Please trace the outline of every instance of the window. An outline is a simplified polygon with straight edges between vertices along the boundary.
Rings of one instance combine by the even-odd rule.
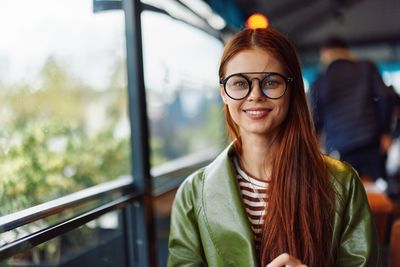
[[[151,162],[153,166],[194,153],[212,148],[219,149],[225,140],[225,129],[222,106],[220,100],[218,82],[218,64],[223,45],[220,40],[194,27],[160,13],[145,11],[142,15],[144,71],[149,121],[151,136]]]
[[[3,26],[0,47],[0,171],[2,175],[0,182],[0,216],[14,212],[130,173],[129,140],[130,132],[127,111],[127,98],[124,14],[122,10],[93,13],[92,0],[32,0],[0,1],[0,22]]]

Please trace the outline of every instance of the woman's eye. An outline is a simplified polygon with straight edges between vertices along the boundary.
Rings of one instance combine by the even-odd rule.
[[[280,86],[280,82],[276,80],[267,80],[266,82],[265,80],[264,86],[268,88],[276,88]]]
[[[244,87],[245,85],[246,84],[242,81],[239,81],[235,83],[234,86],[239,87]]]

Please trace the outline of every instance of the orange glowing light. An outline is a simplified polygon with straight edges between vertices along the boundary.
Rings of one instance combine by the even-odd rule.
[[[254,13],[256,14],[252,14],[247,20],[246,23],[246,27],[249,28],[255,29],[258,28],[267,28],[269,24],[267,17],[261,14],[257,13]]]

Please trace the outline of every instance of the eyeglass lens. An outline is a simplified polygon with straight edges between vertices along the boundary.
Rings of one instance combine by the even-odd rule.
[[[284,77],[277,74],[268,74],[260,79],[258,78],[254,78],[251,80],[258,80],[260,88],[265,96],[271,98],[278,98],[282,96],[285,92],[286,88],[286,81]],[[228,78],[225,85],[225,89],[228,96],[234,99],[242,99],[246,97],[250,93],[252,81],[239,73]]]

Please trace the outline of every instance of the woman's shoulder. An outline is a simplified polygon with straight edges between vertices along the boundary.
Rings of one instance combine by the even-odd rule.
[[[350,184],[354,182],[354,180],[359,180],[359,176],[357,171],[348,163],[323,154],[323,158],[325,163],[327,167],[330,178],[334,182],[336,182],[344,185],[345,184]]]
[[[188,176],[179,187],[177,194],[191,194],[196,196],[194,197],[200,196],[201,192],[205,187],[218,188],[222,185],[227,178],[228,177],[232,176],[232,168],[231,164],[230,155],[232,152],[232,147],[230,146],[220,153],[215,159],[205,166],[197,170]]]
[[[354,174],[355,170],[350,164],[344,161],[342,161],[327,155],[323,155],[323,159],[329,171],[335,173],[333,174],[341,175],[345,175]]]
[[[348,163],[331,157],[323,154],[323,158],[328,170],[329,178],[336,189],[340,191],[344,190],[347,191],[354,189],[354,187],[358,187],[362,186],[360,178],[357,171]]]
[[[195,171],[186,178],[179,187],[177,193],[177,195],[183,195],[192,194],[196,193],[196,191],[200,190],[204,177],[204,171],[205,167],[203,167]]]

